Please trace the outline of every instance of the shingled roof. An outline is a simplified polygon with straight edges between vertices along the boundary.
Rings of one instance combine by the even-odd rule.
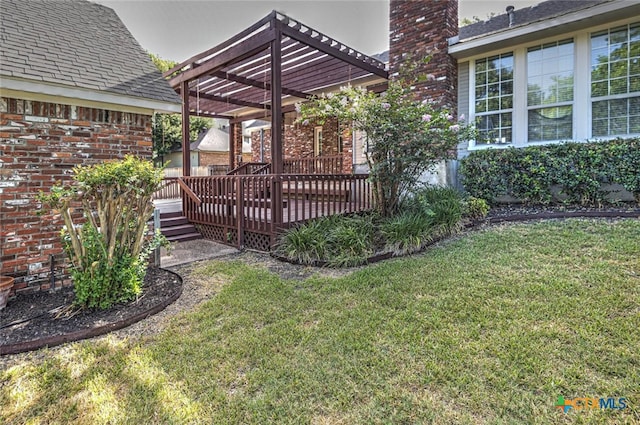
[[[533,6],[514,10],[513,21],[513,26],[518,26],[528,24],[558,16],[578,10],[586,9],[593,6],[610,1],[611,0],[549,0]],[[509,28],[509,19],[508,14],[504,13],[493,17],[486,21],[477,22],[460,28],[459,33],[459,37],[460,41],[492,33],[498,31],[504,30]]]
[[[145,52],[112,9],[83,0],[58,0],[54,2],[39,0],[1,0],[0,5],[0,76],[47,84],[51,83],[139,98],[173,104],[179,103],[180,99],[161,75]]]

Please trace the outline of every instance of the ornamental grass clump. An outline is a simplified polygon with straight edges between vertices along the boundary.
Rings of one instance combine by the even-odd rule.
[[[152,195],[160,187],[163,176],[162,169],[156,168],[148,161],[129,156],[123,160],[88,166],[78,166],[74,168],[73,183],[68,186],[54,186],[49,194],[40,193],[40,200],[61,214],[65,224],[61,232],[63,244],[72,266],[71,275],[74,283],[75,303],[78,307],[95,308],[107,308],[118,302],[130,301],[140,294],[150,252],[165,241],[156,228],[156,234],[151,238],[147,238],[147,222],[153,211]],[[83,214],[73,213],[79,208]]]
[[[303,264],[322,264],[332,267],[348,267],[362,264],[374,253],[375,229],[372,216],[340,216],[336,215],[316,219],[288,230],[281,236],[276,253],[292,261]]]

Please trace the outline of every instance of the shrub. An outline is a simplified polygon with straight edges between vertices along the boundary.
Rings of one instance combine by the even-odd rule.
[[[464,200],[463,207],[464,215],[469,218],[473,220],[478,220],[482,219],[488,215],[489,209],[489,205],[485,199],[478,198],[471,196]]]
[[[75,304],[82,307],[108,308],[115,303],[131,300],[140,293],[146,270],[146,262],[150,251],[164,241],[158,230],[151,240],[147,240],[147,222],[153,210],[152,195],[160,186],[162,179],[162,169],[154,169],[151,162],[127,156],[124,160],[74,168],[73,184],[67,187],[55,186],[48,195],[40,193],[40,201],[61,212],[65,225],[62,231],[63,246],[72,264],[72,275],[76,297]],[[81,205],[83,221],[79,221],[73,210]]]
[[[418,208],[417,211],[421,213],[428,211],[429,224],[433,228],[433,232],[438,235],[451,233],[458,229],[463,215],[463,198],[461,193],[454,188],[439,186],[426,186],[414,192],[409,201],[410,208]]]
[[[586,143],[571,142],[560,144],[501,149],[487,149],[475,151],[461,161],[460,170],[464,187],[472,196],[492,201],[503,196],[512,196],[528,204],[546,204],[559,199],[553,194],[554,186],[559,187],[561,195],[566,196],[566,202],[584,205],[599,205],[605,202],[605,194],[602,190],[602,184],[618,183],[633,194],[637,202],[640,203],[640,139],[635,138]]]

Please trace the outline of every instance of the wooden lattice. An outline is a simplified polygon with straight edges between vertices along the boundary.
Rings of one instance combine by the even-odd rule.
[[[237,244],[237,229],[221,226],[201,224],[194,224],[197,229],[203,236],[206,239],[212,240],[226,244],[236,246]]]
[[[269,252],[270,248],[270,237],[268,234],[264,234],[245,231],[244,234],[244,245],[246,248],[253,249],[265,252]]]

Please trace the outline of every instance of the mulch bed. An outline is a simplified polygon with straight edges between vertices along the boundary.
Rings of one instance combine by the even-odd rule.
[[[182,280],[180,276],[170,271],[158,268],[149,268],[144,283],[142,295],[136,300],[125,304],[120,304],[106,310],[88,309],[80,310],[72,308],[72,302],[74,298],[73,289],[68,287],[48,293],[38,293],[19,296],[9,302],[5,308],[0,311],[0,355],[10,354],[37,349],[47,346],[52,347],[63,343],[92,337],[110,332],[132,324],[160,311],[178,298],[182,291]]]

